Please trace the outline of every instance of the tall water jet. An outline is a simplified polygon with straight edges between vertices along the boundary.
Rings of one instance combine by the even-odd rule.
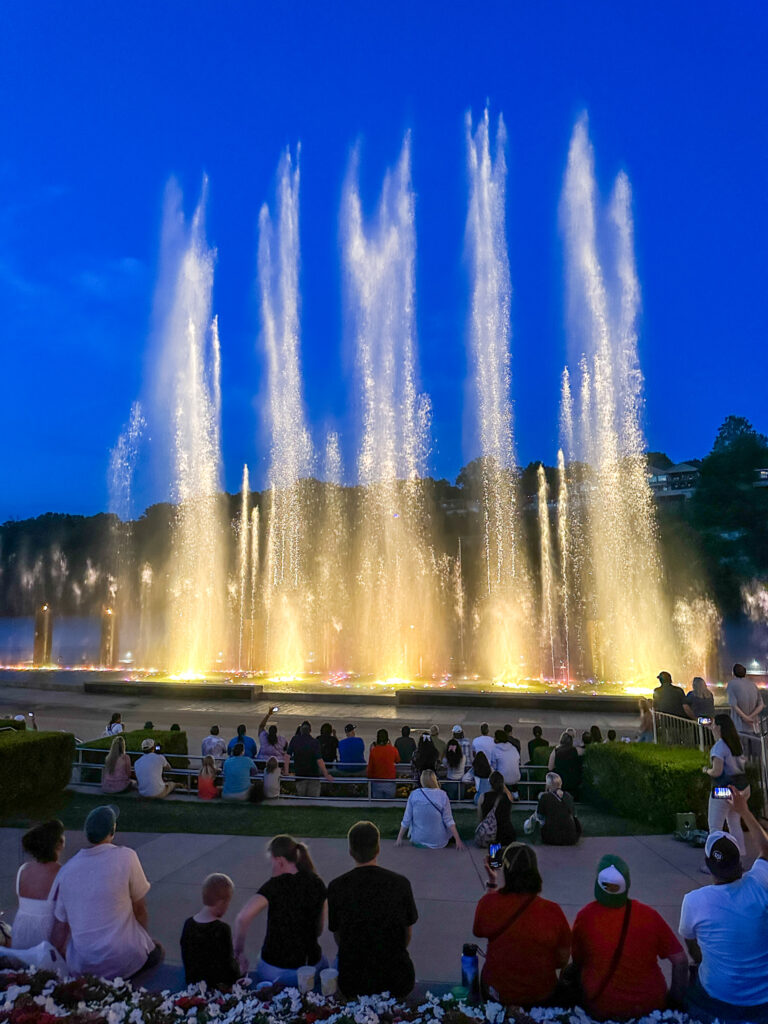
[[[442,646],[442,610],[438,603],[434,561],[429,548],[428,525],[420,476],[424,475],[428,443],[429,403],[417,390],[416,372],[414,196],[410,176],[410,142],[407,136],[397,165],[384,179],[377,216],[371,225],[365,223],[357,180],[357,156],[353,161],[344,191],[342,221],[346,300],[354,342],[362,421],[362,435],[357,469],[362,491],[358,534],[354,634],[358,641],[358,664],[385,676],[415,675],[423,665],[438,666],[447,659]]]
[[[134,568],[131,562],[133,513],[132,500],[132,488],[137,465],[140,444],[146,425],[141,405],[138,401],[133,403],[128,421],[110,454],[108,477],[109,509],[116,517],[113,527],[112,546],[112,572],[115,582],[115,607],[112,611],[122,619],[128,610],[131,596],[131,583],[134,576]]]
[[[161,371],[158,377],[158,406],[170,415],[172,475],[172,498],[177,504],[168,574],[167,651],[163,661],[172,673],[184,676],[196,676],[215,666],[225,629],[223,531],[221,499],[220,406],[220,360],[217,325],[211,314],[214,254],[205,241],[204,228],[205,184],[202,197],[187,230],[176,203],[169,203],[168,233],[177,236],[178,247],[171,274],[170,295],[162,331]]]
[[[543,465],[539,463],[537,470],[538,519],[540,543],[540,623],[544,670],[551,673],[550,678],[555,679],[557,675],[555,660],[555,592],[551,523],[549,513],[549,489]]]
[[[335,431],[329,431],[326,438],[323,472],[324,483],[319,503],[320,529],[314,570],[316,621],[315,635],[320,667],[328,672],[350,667],[344,661],[344,654],[349,645],[349,624],[348,543],[347,505],[342,480],[342,460],[339,437]]]
[[[260,565],[260,511],[259,506],[254,506],[251,510],[251,515],[249,531],[250,541],[250,575],[248,609],[247,626],[247,667],[252,669],[261,664],[259,660],[263,652],[258,640],[257,628],[260,614],[258,584]]]
[[[259,216],[258,276],[261,305],[262,333],[267,362],[269,432],[271,437],[269,540],[268,573],[263,584],[274,593],[264,595],[267,614],[267,665],[280,673],[297,674],[303,671],[306,655],[305,601],[306,575],[304,498],[301,481],[311,473],[312,449],[303,406],[300,351],[299,279],[299,168],[294,166],[289,150],[280,159],[277,175],[276,220],[265,203]]]
[[[242,670],[245,666],[246,625],[248,609],[248,582],[249,578],[248,563],[250,548],[249,525],[249,508],[250,490],[248,466],[244,464],[241,489],[241,505],[238,523],[238,597],[237,620],[238,624],[237,665],[238,670]]]
[[[533,618],[532,590],[528,568],[523,557],[510,393],[510,314],[511,288],[505,224],[506,163],[504,154],[506,135],[502,117],[498,120],[494,158],[491,154],[489,113],[487,109],[473,134],[471,115],[467,115],[466,128],[469,180],[469,203],[466,226],[466,245],[470,266],[471,288],[469,336],[473,373],[478,437],[482,460],[482,511],[485,527],[485,570],[486,592],[477,612],[480,624],[476,657],[487,672],[515,676],[529,674],[531,651],[527,638]]]
[[[571,680],[571,594],[573,571],[571,560],[571,529],[569,495],[564,453],[561,447],[558,452],[557,536],[560,565],[560,606],[562,610],[562,620],[564,656],[563,665],[565,680]]]
[[[587,508],[584,518],[588,541],[589,572],[582,573],[580,603],[590,641],[592,670],[596,675],[613,679],[652,679],[654,666],[674,658],[669,608],[662,576],[652,498],[645,471],[643,438],[639,420],[642,382],[636,352],[636,320],[640,294],[634,269],[628,184],[622,177],[616,185],[610,219],[618,255],[616,284],[611,294],[599,255],[598,220],[592,149],[588,139],[586,118],[581,118],[573,131],[560,209],[566,245],[569,324],[573,346],[582,353],[580,435],[576,444],[578,458],[588,464]]]

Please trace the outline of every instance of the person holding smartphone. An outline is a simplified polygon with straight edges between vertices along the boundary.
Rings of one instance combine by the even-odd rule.
[[[488,939],[486,958],[481,977],[491,996],[508,1006],[528,1007],[545,1005],[553,999],[558,980],[558,971],[568,963],[571,946],[571,930],[562,909],[555,903],[540,897],[542,881],[533,847],[515,841],[501,851],[500,844],[492,844],[485,860],[487,894],[480,899],[475,912],[473,935]]]
[[[722,830],[726,823],[737,844],[742,858],[746,856],[746,849],[739,815],[727,793],[727,787],[733,785],[746,800],[750,795],[750,789],[745,771],[746,758],[744,757],[740,737],[729,715],[719,713],[714,719],[712,726],[715,742],[710,751],[711,765],[701,770],[712,779],[713,785],[708,807],[708,826],[710,832]],[[706,867],[701,870],[709,873]]]

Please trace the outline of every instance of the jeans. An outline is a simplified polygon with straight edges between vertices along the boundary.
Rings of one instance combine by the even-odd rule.
[[[297,969],[275,967],[260,959],[255,970],[250,975],[256,983],[265,982],[278,982],[287,987],[298,987]],[[316,972],[316,988],[319,984],[319,972],[329,966],[326,956],[321,956],[320,960],[314,965]]]
[[[686,1010],[692,1019],[703,1024],[713,1024],[717,1021],[727,1024],[741,1024],[746,1021],[750,1024],[768,1024],[768,1003],[757,1006],[742,1006],[724,1002],[711,996],[706,992],[697,978],[687,991],[685,1001]]]
[[[371,781],[371,796],[375,799],[391,799],[395,797],[396,791],[396,782]]]

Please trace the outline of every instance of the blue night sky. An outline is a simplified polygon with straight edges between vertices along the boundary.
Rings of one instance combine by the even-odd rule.
[[[222,337],[226,486],[236,491],[244,460],[262,486],[267,453],[258,409],[263,387],[255,281],[258,209],[274,195],[275,169],[283,147],[301,142],[302,340],[308,416],[317,436],[330,425],[353,430],[350,361],[344,357],[338,216],[342,186],[352,146],[360,142],[363,199],[372,208],[386,168],[396,162],[405,130],[412,131],[418,243],[418,319],[422,384],[434,408],[431,471],[452,478],[469,458],[465,343],[468,282],[462,249],[467,206],[464,113],[503,112],[508,131],[508,232],[513,292],[513,393],[519,461],[556,458],[559,377],[566,353],[558,204],[570,133],[581,110],[588,109],[601,191],[607,195],[616,172],[625,168],[633,185],[638,267],[643,291],[641,356],[647,384],[646,429],[649,445],[678,459],[706,453],[723,416],[737,412],[768,431],[764,383],[768,372],[768,91],[765,72],[768,8],[764,3],[469,2],[237,2],[190,0],[55,3],[21,0],[4,5],[0,58],[0,303],[2,310],[0,520],[52,511],[91,513],[107,507],[107,456],[141,391],[157,266],[163,190],[175,174],[191,211],[204,173],[210,175],[207,236],[218,252],[214,302]]]

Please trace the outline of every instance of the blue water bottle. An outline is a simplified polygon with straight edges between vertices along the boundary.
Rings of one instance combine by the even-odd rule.
[[[473,1003],[479,1002],[480,996],[478,948],[475,944],[468,943],[463,946],[461,961],[462,986],[468,991],[468,1002]]]

